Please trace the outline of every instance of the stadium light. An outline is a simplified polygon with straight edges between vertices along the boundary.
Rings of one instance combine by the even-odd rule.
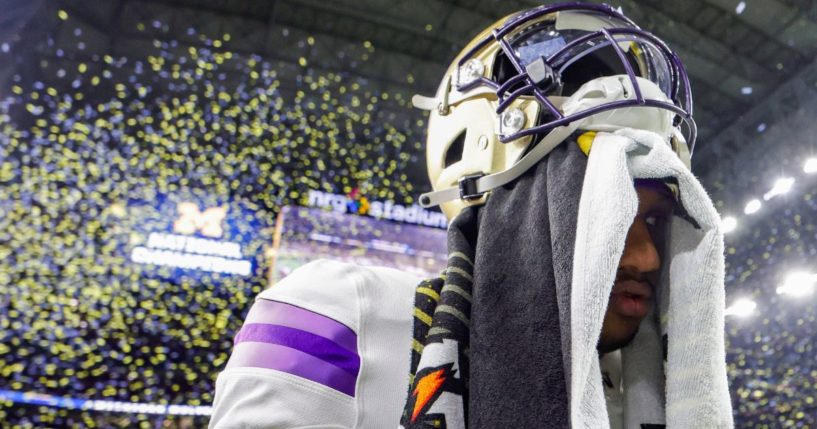
[[[749,299],[742,298],[735,301],[731,306],[726,308],[724,314],[727,316],[746,317],[752,315],[755,311],[757,304],[753,301]]]
[[[817,158],[811,158],[807,159],[804,165],[803,171],[808,174],[810,174],[817,173]]]
[[[773,187],[770,191],[765,194],[763,198],[767,201],[776,196],[784,194],[790,191],[795,181],[795,178],[779,178],[775,183]]]
[[[737,226],[737,219],[731,216],[721,218],[721,231],[725,234],[732,232]]]
[[[794,297],[801,297],[811,295],[814,291],[815,282],[817,282],[817,274],[812,274],[804,272],[792,272],[787,277],[783,285],[777,288],[776,291],[779,294],[785,294]]]
[[[755,213],[760,210],[762,204],[759,200],[755,199],[749,201],[746,206],[744,210],[744,213],[748,215],[751,214]]]
[[[744,1],[740,1],[736,7],[736,9],[735,10],[738,15],[741,14],[742,14],[746,7],[746,2]]]

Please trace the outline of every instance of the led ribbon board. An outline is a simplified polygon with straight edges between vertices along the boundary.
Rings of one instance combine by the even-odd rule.
[[[414,224],[445,229],[448,221],[443,213],[429,211],[415,204],[408,207],[389,201],[369,201],[362,197],[357,197],[356,192],[348,196],[313,190],[309,190],[309,206],[333,210],[338,213],[348,213],[365,215],[379,219],[385,219],[405,223]]]
[[[212,414],[212,407],[208,406],[182,405],[172,405],[153,403],[137,403],[103,400],[93,400],[81,398],[53,396],[54,395],[31,392],[23,392],[0,389],[0,399],[8,402],[38,406],[44,406],[59,408],[140,414],[184,415],[197,416],[208,416]]]

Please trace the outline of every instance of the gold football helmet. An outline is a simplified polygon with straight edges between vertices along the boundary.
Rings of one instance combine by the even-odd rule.
[[[576,130],[609,131],[625,127],[650,130],[662,135],[688,166],[697,131],[692,116],[692,101],[688,78],[680,60],[660,39],[641,29],[619,12],[605,5],[571,3],[543,6],[508,16],[478,34],[456,58],[447,71],[434,97],[413,96],[412,102],[416,107],[430,111],[426,149],[428,172],[434,191],[420,196],[420,204],[425,207],[439,205],[450,220],[466,206],[484,203],[490,190],[516,179]]]

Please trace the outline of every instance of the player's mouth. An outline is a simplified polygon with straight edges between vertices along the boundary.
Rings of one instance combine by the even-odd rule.
[[[609,306],[614,311],[625,317],[638,318],[642,318],[646,316],[650,309],[652,293],[652,289],[648,282],[628,279],[617,281],[614,286],[611,294]]]

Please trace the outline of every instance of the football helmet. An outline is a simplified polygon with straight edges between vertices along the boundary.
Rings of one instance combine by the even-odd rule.
[[[540,160],[553,148],[577,130],[610,131],[625,127],[651,130],[661,135],[687,165],[694,146],[696,131],[689,81],[681,60],[661,40],[639,27],[620,12],[606,5],[565,3],[543,6],[508,16],[478,34],[456,58],[446,72],[434,97],[413,96],[414,107],[430,111],[426,152],[428,172],[434,191],[420,196],[420,204],[425,207],[439,205],[450,220],[465,206],[484,203],[490,191],[515,179]]]

